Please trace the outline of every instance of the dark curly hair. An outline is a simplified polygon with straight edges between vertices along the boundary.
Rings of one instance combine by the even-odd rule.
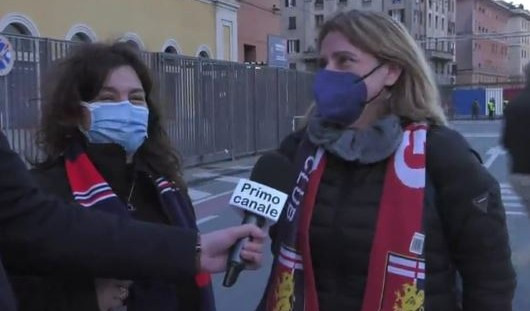
[[[185,187],[181,174],[181,162],[176,152],[171,146],[168,136],[162,125],[161,114],[153,99],[153,82],[148,68],[141,58],[139,52],[125,43],[104,44],[100,43],[91,43],[78,46],[71,56],[59,61],[47,80],[50,84],[46,89],[42,114],[41,127],[37,136],[37,144],[45,157],[33,162],[38,166],[45,166],[55,162],[73,141],[86,141],[78,128],[82,116],[82,107],[81,102],[90,102],[98,95],[109,73],[114,69],[121,66],[131,66],[137,74],[145,92],[147,105],[149,110],[148,131],[148,138],[138,151],[138,155],[159,174],[175,182],[181,187]]]

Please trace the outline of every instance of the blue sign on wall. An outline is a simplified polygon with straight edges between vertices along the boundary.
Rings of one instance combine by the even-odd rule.
[[[480,109],[479,114],[484,116],[485,112],[485,105],[486,101],[484,88],[473,88],[469,89],[457,89],[453,90],[452,99],[453,108],[456,115],[472,115],[472,104],[474,100],[478,101]]]
[[[13,48],[11,44],[6,37],[0,35],[0,76],[4,76],[6,75],[10,72],[13,67],[15,59],[15,54]]]
[[[281,37],[273,35],[268,35],[268,66],[273,67],[288,68],[289,66],[287,58],[287,40]]]

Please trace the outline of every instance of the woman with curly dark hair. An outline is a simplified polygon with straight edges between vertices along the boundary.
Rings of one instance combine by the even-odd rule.
[[[47,191],[78,203],[84,208],[93,208],[140,220],[196,229],[194,211],[181,176],[181,164],[161,124],[161,115],[152,99],[153,85],[148,69],[136,51],[122,43],[109,44],[90,44],[82,46],[73,55],[59,63],[46,97],[38,143],[45,156],[36,166],[33,172],[35,178]],[[136,280],[94,279],[80,275],[29,279],[21,277],[13,280],[15,291],[19,299],[21,310],[77,310],[106,311],[125,307],[130,310],[213,310],[213,297],[208,277],[204,275],[183,279],[177,283],[160,280]]]

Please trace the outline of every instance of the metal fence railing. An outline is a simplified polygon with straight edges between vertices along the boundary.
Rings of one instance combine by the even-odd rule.
[[[144,52],[142,57],[150,68],[158,90],[158,96],[167,124],[167,130],[173,144],[183,157],[186,164],[190,165],[237,157],[275,148],[292,129],[293,117],[304,113],[312,101],[312,77],[310,73],[188,57],[173,54]],[[38,153],[34,139],[39,123],[41,107],[41,82],[54,61],[68,55],[76,43],[51,39],[5,35],[11,42],[16,52],[16,60],[13,70],[6,76],[0,77],[0,127],[7,137],[13,149],[24,157],[34,158]]]

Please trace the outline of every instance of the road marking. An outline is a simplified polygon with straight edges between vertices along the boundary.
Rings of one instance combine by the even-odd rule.
[[[207,216],[200,219],[195,223],[198,225],[200,225],[210,221],[219,217],[218,215],[209,215],[211,216]]]
[[[237,184],[241,178],[242,177],[230,176],[223,176],[215,179],[218,181],[221,181],[226,182],[233,183]]]
[[[465,133],[462,135],[466,138],[499,138],[501,134],[497,133]]]
[[[191,174],[194,175],[192,176],[199,178],[211,178],[219,176],[219,174],[215,174],[208,171],[198,171]]]
[[[524,207],[523,204],[519,203],[511,202],[503,202],[503,205],[508,208],[522,208]]]
[[[489,168],[500,155],[502,155],[506,154],[506,151],[500,146],[496,146],[491,148],[486,152],[486,154],[488,157],[488,159],[484,162],[484,166],[487,168]]]
[[[524,212],[507,211],[506,211],[506,215],[517,216],[526,216],[528,215]]]
[[[512,190],[509,188],[502,188],[501,186],[501,194],[504,195],[512,195],[514,194]]]
[[[519,201],[520,199],[520,197],[516,195],[502,195],[502,199],[505,200],[510,200]]]
[[[506,215],[511,216],[527,216],[528,214],[523,203],[521,202],[521,198],[513,192],[511,185],[508,183],[500,183],[503,204],[505,208]]]
[[[192,200],[193,201],[200,200],[206,197],[211,196],[211,193],[194,189],[193,188],[189,188],[188,191],[189,195]]]
[[[215,195],[211,195],[207,197],[196,200],[192,200],[193,204],[196,205],[200,204],[204,202],[218,198],[232,193],[234,191],[232,190],[224,192]]]
[[[253,165],[245,166],[239,165],[241,166],[231,166],[230,169],[235,170],[250,170],[254,167]]]

